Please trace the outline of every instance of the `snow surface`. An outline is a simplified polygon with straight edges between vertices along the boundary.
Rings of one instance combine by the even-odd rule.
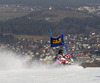
[[[15,53],[7,51],[0,51],[0,83],[100,83],[100,67],[94,68],[84,68],[80,66],[79,67],[76,63],[76,65],[64,66],[46,65],[37,63],[38,62],[34,62],[30,67],[26,67],[25,62],[25,61],[30,58],[28,57],[23,58],[25,59],[17,57]]]

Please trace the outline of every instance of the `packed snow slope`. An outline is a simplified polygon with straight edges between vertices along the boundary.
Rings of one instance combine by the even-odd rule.
[[[80,66],[76,65],[64,66],[46,65],[35,62],[33,62],[33,64],[29,67],[28,68],[25,64],[25,61],[29,59],[29,57],[21,58],[18,57],[17,54],[14,53],[6,50],[2,51],[0,49],[0,83],[100,83],[100,70],[99,66],[98,68],[84,68]]]

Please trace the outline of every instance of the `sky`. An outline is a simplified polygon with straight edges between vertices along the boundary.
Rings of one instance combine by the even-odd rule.
[[[26,66],[25,62],[29,59],[31,58],[29,57],[20,58],[14,55],[18,55],[17,54],[10,51],[4,50],[2,51],[0,48],[0,83],[100,83],[100,67],[94,68],[90,67],[92,68],[84,68],[78,65],[78,64],[66,66],[57,66],[53,64],[54,65],[51,65],[47,64],[49,65],[42,64],[35,62],[30,66]]]

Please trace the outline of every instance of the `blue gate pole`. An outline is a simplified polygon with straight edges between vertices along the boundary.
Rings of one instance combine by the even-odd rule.
[[[65,42],[63,45],[64,51],[65,54]],[[62,30],[62,36],[63,34],[63,28]],[[63,37],[63,42],[64,40],[64,35]]]
[[[52,63],[52,47],[50,46],[51,51],[50,55],[51,53],[51,65]],[[52,30],[50,28],[50,40],[52,36]],[[51,39],[50,41],[52,42]]]

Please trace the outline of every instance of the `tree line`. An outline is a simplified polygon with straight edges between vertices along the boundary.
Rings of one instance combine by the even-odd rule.
[[[68,33],[76,34],[85,33],[94,32],[99,33],[100,31],[100,17],[96,17],[84,18],[71,18],[69,17],[65,18],[59,22],[51,22],[43,20],[39,20],[29,19],[25,17],[21,17],[23,18],[17,18],[12,20],[4,21],[6,22],[1,21],[0,24],[0,32],[2,33],[17,34],[35,35],[50,35],[50,29],[54,30],[53,31],[54,36],[55,35],[59,35],[60,34],[62,29],[63,29],[65,35],[66,34],[70,34]]]

